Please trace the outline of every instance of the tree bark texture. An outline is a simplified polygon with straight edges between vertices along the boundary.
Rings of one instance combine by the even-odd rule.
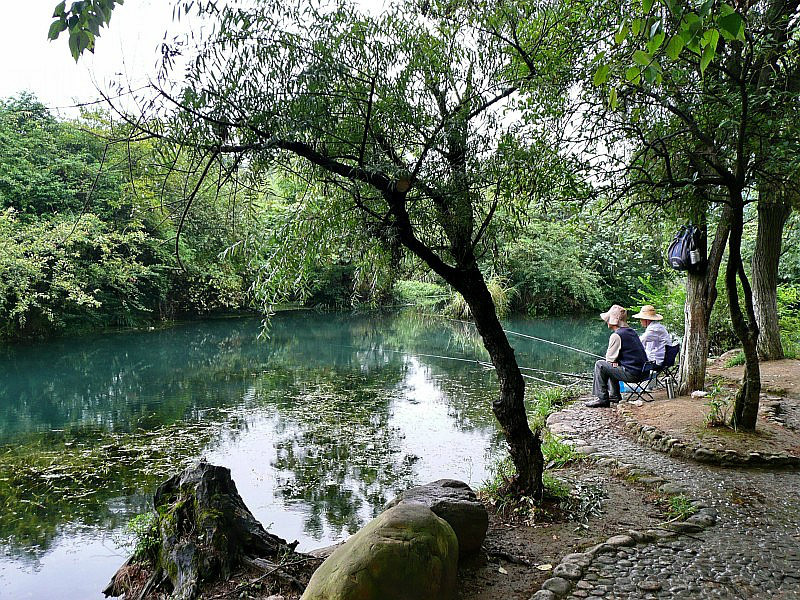
[[[684,307],[684,333],[679,366],[679,395],[689,395],[693,391],[703,389],[705,385],[706,367],[709,349],[709,327],[710,317],[717,297],[716,282],[728,237],[729,229],[729,210],[727,206],[723,211],[716,228],[714,237],[702,270],[688,272],[686,290],[686,301]],[[706,236],[702,235],[702,241],[706,245]],[[705,254],[705,247],[700,250]]]
[[[744,270],[741,254],[741,244],[743,228],[743,205],[740,194],[732,199],[731,222],[729,244],[729,257],[725,277],[726,289],[729,301],[732,326],[741,343],[745,357],[745,365],[741,388],[736,397],[732,425],[737,428],[751,431],[755,429],[761,388],[759,359],[757,350],[758,328],[753,307],[753,297],[749,282]],[[746,316],[742,310],[738,294],[737,280],[742,285],[746,311]]]
[[[709,349],[708,336],[710,313],[716,298],[716,288],[709,289],[706,282],[706,273],[689,273],[686,285],[686,301],[684,307],[684,333],[680,358],[679,375],[679,395],[690,395],[692,391],[703,389],[705,385],[706,365]]]
[[[530,496],[537,500],[541,499],[543,491],[542,478],[544,463],[539,432],[534,433],[530,428],[524,404],[524,381],[512,348],[497,316],[495,307],[484,279],[476,265],[466,273],[460,286],[454,286],[464,297],[469,306],[476,326],[498,375],[500,386],[500,395],[492,404],[493,411],[502,428],[508,443],[511,456],[517,470],[516,491],[521,494]]]
[[[784,357],[783,349],[781,344],[777,303],[777,289],[778,269],[781,251],[783,228],[791,212],[790,206],[779,198],[770,198],[766,186],[761,186],[758,207],[758,229],[752,263],[753,295],[754,310],[759,331],[757,346],[758,356],[763,360],[778,360]]]
[[[248,509],[241,498],[227,468],[201,462],[173,476],[158,487],[153,500],[158,541],[146,557],[137,559],[146,562],[151,572],[147,581],[136,589],[130,587],[138,582],[129,576],[131,566],[138,561],[133,556],[116,573],[104,591],[105,596],[123,596],[131,600],[142,600],[169,595],[173,600],[192,600],[202,594],[206,587],[227,579],[241,566],[262,568],[275,576],[285,589],[301,593],[310,576],[310,572],[292,572],[301,561],[318,565],[314,558],[294,553],[297,542],[290,544],[265,530]]]

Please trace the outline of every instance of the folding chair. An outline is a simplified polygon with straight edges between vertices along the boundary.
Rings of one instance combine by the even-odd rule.
[[[655,363],[647,362],[643,371],[647,371],[647,376],[639,382],[626,382],[620,381],[620,386],[621,394],[627,394],[625,399],[630,402],[637,400],[652,402],[654,399],[649,390],[649,385],[652,381],[656,381],[657,375],[656,367]]]
[[[663,363],[655,368],[656,376],[656,387],[667,387],[667,382],[671,383],[675,390],[678,386],[677,375],[678,367],[676,360],[681,346],[678,344],[672,346],[665,346],[665,353]]]

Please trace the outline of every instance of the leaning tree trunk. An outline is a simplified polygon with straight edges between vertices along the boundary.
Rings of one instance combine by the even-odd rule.
[[[497,373],[500,386],[500,396],[493,401],[492,409],[504,433],[517,474],[511,491],[518,496],[528,496],[537,501],[542,498],[544,462],[539,432],[533,433],[528,422],[524,402],[525,385],[514,352],[499,321],[494,303],[474,254],[475,245],[485,230],[484,226],[475,234],[474,214],[466,162],[469,118],[465,116],[463,120],[456,120],[447,133],[448,160],[451,171],[453,192],[447,197],[434,198],[439,214],[439,221],[450,244],[449,251],[456,266],[446,264],[430,247],[426,246],[417,238],[405,205],[405,193],[397,190],[384,193],[394,219],[394,224],[401,243],[425,262],[464,298],[471,312],[474,322]],[[447,104],[439,89],[433,89],[433,93],[443,108]]]
[[[759,362],[757,350],[758,328],[753,307],[752,291],[744,269],[741,254],[741,244],[743,229],[743,204],[740,193],[732,199],[731,221],[729,245],[729,256],[725,279],[733,328],[742,345],[745,358],[745,367],[741,387],[736,397],[732,422],[735,427],[746,430],[755,430],[761,387]],[[737,280],[742,286],[747,315],[742,312],[738,295]]]
[[[679,366],[679,395],[689,395],[693,391],[703,389],[705,385],[706,367],[709,350],[709,327],[710,317],[717,297],[716,282],[728,237],[729,225],[729,210],[726,206],[721,215],[716,229],[714,238],[702,268],[688,273],[686,288],[686,302],[684,306],[684,322],[685,326]],[[706,236],[703,234],[701,253],[706,254]]]
[[[492,409],[506,436],[511,456],[517,470],[516,491],[521,494],[530,496],[537,500],[541,499],[543,491],[542,478],[544,464],[539,433],[530,429],[524,404],[524,381],[512,348],[497,316],[495,306],[480,270],[475,266],[466,273],[462,284],[456,287],[468,304],[476,326],[498,375],[500,386],[500,396],[493,402]]]
[[[777,304],[777,281],[782,242],[783,228],[792,210],[787,203],[769,197],[770,192],[766,186],[761,186],[758,207],[758,227],[754,253],[752,261],[753,299],[755,316],[759,331],[757,347],[759,357],[763,360],[776,360],[784,357],[780,334]]]

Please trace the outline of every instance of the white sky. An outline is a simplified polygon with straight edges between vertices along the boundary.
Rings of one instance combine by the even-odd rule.
[[[57,0],[27,0],[23,2],[10,2],[1,0],[3,22],[14,25],[6,28],[0,38],[0,98],[6,98],[27,91],[34,93],[45,105],[64,116],[74,116],[76,112],[70,105],[95,100],[99,97],[95,83],[103,90],[109,90],[108,81],[117,81],[134,88],[144,84],[156,73],[160,55],[158,49],[166,31],[170,30],[170,37],[181,31],[188,31],[193,23],[185,21],[177,24],[172,21],[173,0],[128,0],[121,6],[115,8],[110,25],[102,30],[96,45],[95,54],[85,52],[76,65],[68,49],[66,32],[54,42],[47,41],[47,34]],[[359,4],[368,10],[380,10],[383,0],[360,0]]]
[[[76,65],[68,49],[66,32],[54,43],[46,40],[53,10],[59,0],[27,0],[23,2],[8,2],[1,0],[3,20],[8,25],[0,39],[0,54],[3,58],[0,69],[0,99],[15,95],[23,91],[33,92],[43,103],[54,109],[81,102],[94,100],[98,97],[94,81],[103,89],[108,89],[107,82],[111,80],[130,81],[132,85],[144,83],[156,72],[156,63],[159,56],[158,47],[167,28],[173,31],[177,28],[172,22],[172,2],[168,0],[129,0],[114,10],[110,26],[103,29],[96,45],[95,55],[85,52]]]

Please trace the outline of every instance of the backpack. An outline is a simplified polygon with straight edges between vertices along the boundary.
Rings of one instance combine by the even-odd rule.
[[[667,253],[667,260],[672,268],[680,271],[699,266],[703,259],[699,251],[700,243],[700,230],[695,226],[690,224],[681,227],[681,228],[669,246]]]

